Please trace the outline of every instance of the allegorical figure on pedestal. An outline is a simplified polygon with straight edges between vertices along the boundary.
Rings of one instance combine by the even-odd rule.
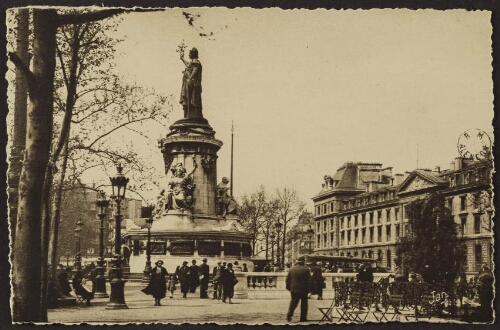
[[[237,214],[237,204],[233,197],[231,196],[230,191],[229,180],[227,177],[223,177],[221,182],[217,185],[218,195],[218,214],[225,218],[227,214],[233,214],[233,215]]]
[[[198,58],[198,50],[193,47],[189,52],[189,57],[191,61],[184,60],[184,50],[185,46],[181,45],[179,48],[180,58],[187,68],[183,71],[182,90],[181,88],[180,102],[183,106],[185,119],[203,119],[202,110],[202,101],[201,97],[202,89],[201,83],[202,77],[202,66]]]
[[[193,156],[193,169],[188,174],[182,163],[178,163],[171,168],[172,174],[173,174],[168,184],[169,188],[168,194],[166,200],[165,210],[180,210],[191,209],[193,204],[193,193],[195,186],[192,176],[197,167],[197,164]]]

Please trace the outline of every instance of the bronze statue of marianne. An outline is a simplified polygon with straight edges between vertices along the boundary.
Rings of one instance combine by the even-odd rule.
[[[182,90],[181,88],[180,102],[183,107],[185,119],[203,119],[202,110],[202,101],[201,97],[202,89],[201,85],[202,75],[202,66],[198,58],[198,50],[193,47],[189,52],[189,57],[192,61],[186,61],[184,58],[184,52],[180,51],[180,58],[187,68],[183,71]]]

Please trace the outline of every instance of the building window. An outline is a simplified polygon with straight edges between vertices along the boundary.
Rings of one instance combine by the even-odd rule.
[[[372,225],[373,225],[373,212],[370,212],[369,215],[369,224]]]
[[[378,226],[377,231],[377,242],[381,242],[382,238],[382,226]]]
[[[332,201],[330,204],[330,208],[331,212],[334,212],[334,204]]]
[[[358,242],[358,232],[357,228],[354,232],[354,244],[356,245]]]
[[[348,231],[347,234],[347,244],[345,245],[350,245],[351,243],[351,231]]]
[[[377,214],[377,223],[380,224],[382,220],[382,211],[378,211]]]
[[[386,212],[386,222],[390,222],[391,221],[390,216],[390,209],[387,209]]]
[[[466,196],[460,196],[460,209],[461,211],[465,211],[466,209]]]
[[[483,258],[482,255],[482,245],[480,244],[476,244],[475,247],[475,257],[476,269],[479,270],[482,263]]]
[[[331,233],[330,236],[330,246],[332,246],[333,248],[334,242],[334,233]]]
[[[364,213],[361,215],[362,219],[361,217],[362,221],[361,219],[361,225],[364,226],[365,226],[365,213]]]
[[[469,173],[463,173],[463,183],[464,185],[469,183]]]
[[[397,221],[395,222],[399,221],[399,208],[395,208],[395,217],[394,221]]]
[[[327,206],[325,203],[323,206],[323,214],[326,214],[327,212]]]
[[[387,258],[386,260],[387,260],[386,262],[387,268],[389,271],[392,267],[392,259],[391,250],[387,250],[386,254]]]
[[[361,232],[361,244],[365,244],[366,242],[366,229],[362,229]]]
[[[451,214],[453,214],[453,198],[449,198],[447,201],[448,205],[448,209],[450,210]]]
[[[391,240],[391,225],[387,225],[386,228],[386,241],[390,242]]]
[[[330,219],[330,230],[333,230],[334,224],[334,220],[332,219]]]
[[[461,220],[460,227],[460,233],[462,236],[466,234],[467,222],[467,217],[465,216],[461,216],[460,219]]]
[[[395,235],[396,239],[400,237],[400,225],[396,225],[395,230]]]
[[[354,227],[357,227],[358,225],[358,215],[355,215],[354,218]]]
[[[475,215],[474,218],[474,234],[479,234],[481,231],[481,219],[479,215]]]
[[[369,242],[372,243],[373,243],[374,239],[373,241],[373,235],[374,233],[373,228],[369,228]]]
[[[343,216],[340,220],[340,229],[343,229],[344,225],[344,220]]]
[[[475,210],[479,209],[480,207],[481,201],[481,197],[480,193],[475,193],[472,195],[473,201],[473,206]]]

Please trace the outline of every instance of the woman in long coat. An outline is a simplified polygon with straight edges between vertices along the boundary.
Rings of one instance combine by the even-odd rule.
[[[166,268],[162,267],[164,261],[160,260],[155,263],[156,267],[153,268],[151,272],[151,277],[147,287],[142,290],[145,294],[152,295],[155,299],[155,306],[161,306],[160,300],[166,296],[166,278],[168,275]]]
[[[234,275],[234,271],[232,268],[232,264],[228,262],[227,267],[227,268],[222,270],[221,275],[221,282],[223,289],[222,302],[226,302],[226,299],[228,299],[230,304],[232,303],[231,299],[233,298],[234,294],[234,287],[237,283],[235,273]]]
[[[184,261],[181,267],[178,267],[176,271],[176,275],[179,281],[180,285],[180,289],[183,295],[183,298],[186,298],[189,291],[189,274],[190,269],[187,265],[187,261]]]

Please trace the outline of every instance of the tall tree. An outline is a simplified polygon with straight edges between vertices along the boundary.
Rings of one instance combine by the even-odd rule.
[[[16,221],[17,219],[18,193],[18,189],[26,138],[27,90],[26,80],[23,76],[20,70],[16,70],[15,82],[14,127],[10,158],[10,163],[8,176],[9,194],[9,214],[11,234],[11,245],[15,238]],[[16,53],[23,62],[29,63],[29,9],[25,8],[18,9],[17,18]]]
[[[40,192],[44,190],[45,177],[49,158],[53,124],[53,103],[56,39],[57,28],[65,24],[99,20],[116,14],[124,10],[104,10],[97,12],[78,15],[59,15],[56,9],[45,9],[35,8],[33,12],[33,72],[29,69],[28,64],[15,53],[9,53],[9,57],[27,80],[29,103],[27,118],[27,135],[25,156],[19,184],[19,195],[16,234],[13,251],[14,256],[12,281],[13,285],[13,320],[17,322],[27,322],[46,321],[46,310],[41,310],[40,298],[41,294],[41,274],[40,251],[42,247],[42,238],[40,238],[43,200]]]
[[[457,228],[450,210],[445,207],[445,198],[441,194],[433,193],[422,199],[416,200],[406,205],[406,210],[408,217],[408,229],[406,234],[398,240],[397,249],[396,265],[405,270],[409,269],[420,274],[427,273],[433,276],[428,280],[438,282],[453,282],[453,281],[463,265],[464,259],[464,254],[463,243],[457,233]]]
[[[279,267],[283,270],[284,264],[286,245],[288,235],[290,229],[304,211],[305,203],[299,199],[297,192],[292,188],[286,187],[281,189],[277,189],[274,198],[276,199],[278,216],[279,221],[282,227],[280,230],[280,250],[281,258]]]
[[[261,185],[258,190],[250,195],[244,195],[241,199],[239,213],[242,219],[243,226],[245,227],[245,231],[252,234],[252,248],[253,254],[255,254],[257,242],[260,240],[259,235],[260,230],[261,226],[261,222],[262,218],[265,214],[267,199],[265,188]],[[266,248],[266,259],[267,257],[267,246]]]

